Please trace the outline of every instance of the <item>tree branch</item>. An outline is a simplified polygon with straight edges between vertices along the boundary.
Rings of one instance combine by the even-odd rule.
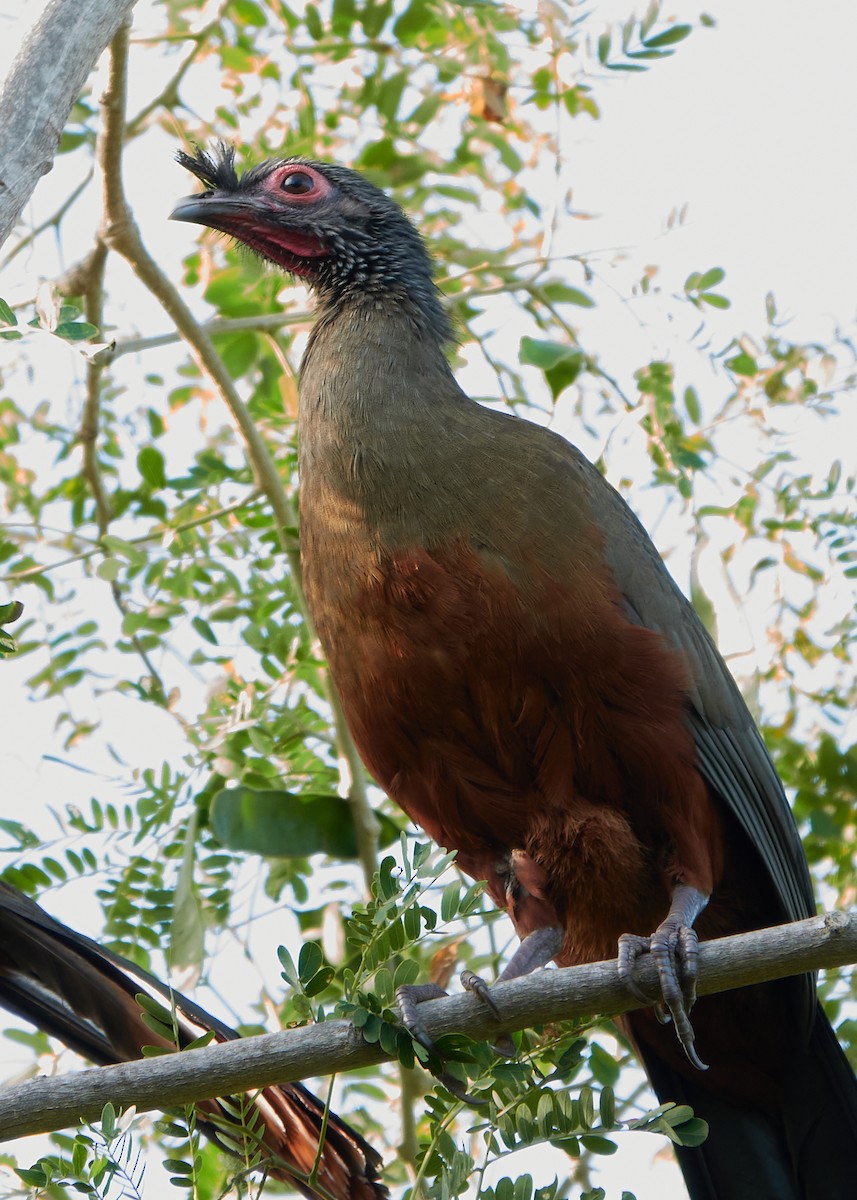
[[[346,1021],[336,1020],[280,1033],[251,1037],[182,1053],[32,1081],[0,1091],[0,1140],[74,1126],[79,1120],[96,1121],[108,1100],[125,1109],[133,1105],[139,1110],[166,1108],[320,1074],[324,1075],[377,1063],[389,1058],[379,1045],[364,1042],[359,1031]],[[586,1019],[597,1013],[617,1015],[640,1006],[619,981],[616,962],[602,962],[563,970],[543,971],[493,987],[492,994],[503,1019],[498,1023],[486,1006],[471,994],[456,995],[426,1003],[420,1010],[432,1038],[459,1031],[478,1039],[495,1037],[500,1033],[561,1020]],[[857,962],[857,917],[837,912],[796,923],[704,943],[700,948],[700,996],[792,975]],[[648,990],[655,991],[655,971],[649,958],[640,963],[640,983]]]
[[[214,335],[248,331],[255,332],[275,330],[294,325],[310,325],[314,315],[308,311],[259,314],[252,316],[233,318],[215,318],[199,326],[207,335]],[[117,340],[105,355],[111,361],[125,354],[137,353],[151,349],[178,343],[184,340],[177,331],[163,334]]]
[[[160,302],[185,341],[201,372],[213,381],[239,429],[259,489],[264,492],[272,508],[281,545],[291,571],[298,602],[312,633],[302,590],[300,557],[286,532],[297,525],[296,507],[286,492],[268,447],[213,343],[173,285],[145,247],[124,193],[120,154],[105,155],[104,170],[105,243],[128,261],[136,275]],[[329,675],[323,674],[324,691],[332,709],[343,784],[354,823],[359,856],[368,894],[377,864],[378,822],[368,798],[365,772],[346,723]],[[120,29],[112,44],[108,91],[102,106],[106,144],[113,144],[124,129],[127,85],[128,29]]]
[[[6,240],[42,175],[51,169],[65,121],[96,61],[134,7],[134,0],[52,0],[34,25],[15,60],[0,92],[0,246]]]

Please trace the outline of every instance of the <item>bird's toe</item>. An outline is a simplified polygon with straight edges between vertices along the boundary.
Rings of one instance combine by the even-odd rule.
[[[435,1051],[434,1042],[428,1033],[419,1011],[419,1005],[426,1001],[447,995],[446,991],[436,983],[402,985],[396,989],[396,1004],[401,1022],[415,1040],[427,1050],[431,1052]]]

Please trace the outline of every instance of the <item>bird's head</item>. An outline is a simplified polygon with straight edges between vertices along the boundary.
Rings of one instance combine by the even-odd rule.
[[[354,170],[300,158],[266,161],[238,176],[234,165],[234,148],[221,144],[214,153],[178,154],[176,159],[204,184],[204,192],[178,202],[170,218],[201,224],[229,235],[266,260],[306,281],[326,305],[365,299],[410,304],[445,341],[450,328],[432,279],[432,263],[419,233],[394,201]]]

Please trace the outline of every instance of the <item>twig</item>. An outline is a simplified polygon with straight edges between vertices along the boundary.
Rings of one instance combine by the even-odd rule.
[[[2,267],[6,266],[48,228],[59,226],[64,216],[77,200],[91,181],[94,173],[91,166],[83,178],[54,213],[32,229],[18,241],[2,262]],[[70,292],[66,294],[77,294]]]
[[[124,540],[130,545],[139,545],[156,544],[163,541],[166,535],[177,535],[201,525],[209,524],[252,503],[261,494],[257,489],[252,489],[247,495],[234,502],[175,525],[159,529],[152,533],[135,536]],[[105,547],[96,541],[90,548],[52,563],[35,566],[1,575],[0,582],[18,581],[46,574],[51,571],[62,568],[77,562],[86,561],[100,554],[108,553]],[[83,539],[80,534],[74,533],[78,540],[92,541],[92,539]],[[15,526],[7,524],[3,526],[7,530]]]
[[[97,452],[97,443],[103,378],[106,362],[103,358],[97,357],[89,360],[87,366],[86,397],[80,434],[83,451],[83,474],[93,495],[99,539],[103,539],[107,533],[113,513],[104,485]],[[105,180],[119,169],[125,140],[123,99],[117,97],[112,75],[100,102],[102,122],[96,148],[96,158]],[[103,287],[108,248],[102,228],[97,237],[94,251],[90,259],[85,292],[86,319],[100,331],[103,325]],[[168,693],[162,678],[136,632],[130,632],[129,639],[148,674],[150,696],[162,707],[168,707]],[[113,579],[109,585],[114,603],[123,619],[128,616],[128,608],[119,583]],[[124,25],[121,34],[127,40],[129,26]]]
[[[78,437],[83,449],[82,475],[88,484],[94,500],[96,523],[99,539],[106,534],[113,514],[103,481],[98,461],[97,445],[103,365],[95,360],[88,360],[86,371],[86,395]],[[85,313],[87,321],[100,330],[103,323],[103,288],[107,249],[103,241],[99,237],[89,261],[85,297]]]
[[[307,310],[292,313],[283,312],[236,318],[215,318],[210,321],[200,325],[200,329],[209,336],[246,331],[267,331],[295,325],[310,324],[313,314]],[[184,340],[180,333],[174,331],[158,335],[125,339],[117,341],[106,356],[110,359],[178,343]]]
[[[298,524],[295,506],[288,496],[263,438],[212,342],[172,284],[145,247],[124,194],[120,157],[105,163],[105,210],[107,225],[103,239],[128,261],[138,278],[159,301],[186,342],[201,372],[212,380],[231,413],[245,443],[246,450],[258,487],[264,492],[273,511],[282,550],[289,564],[298,602],[312,632],[302,591],[300,559],[286,532]],[[369,802],[365,774],[328,674],[323,675],[326,697],[333,711],[339,760],[346,766],[347,790],[367,892],[377,866],[378,822]],[[110,85],[113,106],[105,111],[105,119],[122,128],[127,82],[128,32],[125,28],[118,33],[111,47]]]
[[[302,1078],[364,1067],[389,1058],[379,1044],[364,1043],[359,1031],[346,1021],[334,1020],[285,1032],[246,1038],[182,1053],[34,1080],[0,1091],[0,1140],[55,1130],[98,1119],[105,1102],[146,1112]],[[601,962],[580,967],[540,972],[496,986],[491,992],[502,1019],[495,1019],[486,1005],[468,993],[428,1002],[420,1008],[427,1032],[433,1038],[461,1031],[476,1039],[494,1038],[500,1033],[557,1021],[588,1019],[595,1013],[620,1014],[640,1006],[619,980],[616,962]],[[857,962],[857,916],[834,913],[792,924],[707,942],[700,947],[700,996],[824,968],[831,968]],[[655,990],[656,973],[650,959],[641,961],[639,982],[646,990]]]
[[[179,105],[178,89],[185,75],[195,61],[200,50],[207,40],[211,32],[217,28],[222,14],[218,13],[218,19],[211,22],[190,37],[193,43],[192,48],[182,61],[177,69],[158,94],[151,100],[131,119],[127,122],[126,131],[129,140],[137,136],[142,130],[148,117],[161,106],[172,111]]]

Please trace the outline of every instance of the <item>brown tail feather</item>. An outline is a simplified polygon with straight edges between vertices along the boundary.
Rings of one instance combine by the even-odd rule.
[[[183,1046],[211,1029],[219,1043],[241,1035],[153,976],[50,917],[37,904],[7,884],[0,882],[0,1004],[97,1064],[106,1065],[141,1058],[144,1045],[171,1044],[143,1023],[136,995],[146,993],[174,1012],[179,1044]],[[381,1162],[379,1154],[335,1114],[329,1112],[315,1189],[304,1182],[315,1167],[326,1106],[299,1083],[270,1086],[253,1095],[249,1124],[255,1128],[261,1148],[266,1152],[264,1166],[271,1177],[290,1184],[306,1196],[328,1200],[383,1200],[389,1193],[378,1177]],[[229,1153],[244,1153],[239,1149],[242,1102],[235,1099],[206,1101],[199,1106],[199,1122],[207,1134]]]

